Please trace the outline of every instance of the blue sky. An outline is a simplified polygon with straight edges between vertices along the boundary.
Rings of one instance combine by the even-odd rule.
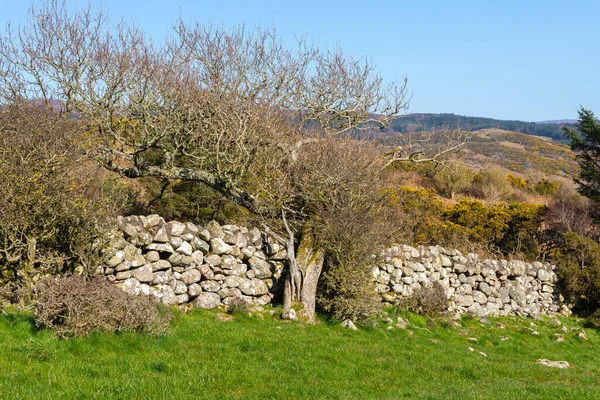
[[[164,37],[180,14],[184,19],[230,26],[244,22],[248,26],[274,26],[282,37],[291,44],[297,34],[321,46],[339,46],[356,57],[367,56],[373,60],[385,80],[389,81],[407,76],[412,97],[410,112],[444,112],[475,116],[536,121],[551,119],[576,118],[577,106],[582,105],[600,115],[600,0],[543,1],[533,0],[455,0],[337,1],[304,1],[106,0],[91,2],[108,8],[113,18],[132,19],[156,38]],[[31,2],[27,0],[0,0],[0,23],[24,21]],[[66,0],[71,4],[84,5],[87,1]]]

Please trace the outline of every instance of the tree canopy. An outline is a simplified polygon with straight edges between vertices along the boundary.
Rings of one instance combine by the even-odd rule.
[[[600,124],[591,110],[585,109],[581,107],[578,112],[579,116],[579,120],[575,129],[565,128],[565,135],[570,139],[572,150],[576,153],[576,157],[580,167],[579,177],[576,180],[579,186],[579,191],[584,195],[597,203],[600,203]]]

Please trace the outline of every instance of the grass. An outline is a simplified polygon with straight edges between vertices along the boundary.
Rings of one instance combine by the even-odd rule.
[[[11,313],[0,318],[0,398],[124,398],[147,399],[153,398],[254,399],[493,399],[524,398],[581,399],[600,398],[600,333],[582,328],[580,320],[569,318],[561,321],[571,329],[566,334],[547,320],[538,321],[516,318],[490,319],[489,324],[465,317],[457,327],[409,313],[399,314],[409,322],[408,329],[386,329],[387,324],[381,321],[378,326],[351,331],[325,320],[314,326],[285,322],[266,314],[262,317],[237,313],[232,321],[223,322],[215,318],[215,312],[196,311],[178,318],[171,334],[156,337],[134,334],[94,334],[86,338],[66,340],[57,339],[49,332],[36,330],[30,316]],[[563,370],[541,366],[534,362],[540,358],[569,361],[573,368]],[[555,341],[555,333],[563,334],[566,339],[563,343]],[[589,340],[580,340],[575,334],[584,331]]]

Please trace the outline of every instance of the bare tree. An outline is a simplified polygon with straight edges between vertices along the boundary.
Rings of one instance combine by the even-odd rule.
[[[282,44],[273,28],[249,30],[242,26],[227,30],[222,27],[177,22],[173,34],[160,43],[149,40],[139,28],[122,22],[112,23],[105,12],[88,7],[76,13],[69,13],[63,1],[49,0],[38,9],[32,9],[28,23],[14,30],[9,26],[0,41],[0,101],[6,105],[25,100],[41,100],[49,107],[82,121],[90,134],[97,139],[88,154],[107,168],[130,178],[150,177],[197,182],[208,186],[256,214],[271,221],[279,217],[285,232],[290,268],[286,298],[286,312],[296,301],[303,304],[307,320],[314,320],[315,292],[323,261],[315,231],[307,228],[316,222],[317,213],[310,205],[319,194],[298,191],[292,177],[309,145],[349,136],[357,131],[386,125],[407,107],[406,80],[385,86],[370,60],[349,58],[341,49],[321,50],[301,40],[292,48]]]

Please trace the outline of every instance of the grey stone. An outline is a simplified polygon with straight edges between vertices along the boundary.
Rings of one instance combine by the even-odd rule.
[[[232,275],[231,276],[227,276],[224,281],[223,286],[227,287],[232,288],[238,287],[244,279],[238,276]]]
[[[187,242],[183,242],[177,249],[176,251],[179,253],[189,256],[191,256],[193,252],[192,246]]]
[[[216,221],[212,220],[207,224],[206,229],[210,232],[211,240],[216,238],[221,239],[223,239],[224,235],[224,233],[220,225]]]
[[[125,255],[123,251],[119,250],[108,260],[107,259],[106,264],[110,267],[115,267],[119,264],[124,261],[125,257]]]
[[[213,309],[219,306],[221,300],[218,294],[214,293],[202,293],[194,300],[193,304],[195,308],[208,309]]]
[[[262,295],[268,293],[268,288],[266,284],[261,280],[255,278],[251,280],[247,279],[242,279],[238,286],[239,290],[244,294],[254,296],[258,295]]]
[[[183,283],[188,286],[201,280],[201,273],[199,270],[195,269],[191,269],[182,273],[180,278]]]
[[[187,292],[187,286],[182,281],[178,280],[176,280],[175,283],[175,285],[173,289],[175,294],[178,295],[182,294]]]
[[[163,285],[170,281],[171,275],[172,274],[168,271],[158,271],[153,273],[152,284],[153,285]]]
[[[128,270],[131,268],[131,264],[129,262],[125,261],[123,261],[115,267],[114,268],[114,272],[120,272]]]
[[[156,251],[148,251],[150,252],[146,253],[144,257],[145,257],[146,262],[151,263],[158,261],[160,258],[160,256],[158,252]]]
[[[181,237],[177,236],[172,236],[169,242],[173,247],[174,248],[176,249],[184,243],[184,241]]]
[[[204,259],[204,255],[203,254],[200,250],[195,250],[191,255],[193,261],[192,262],[199,266],[203,264]]]
[[[187,293],[184,293],[176,295],[176,297],[178,304],[183,304],[188,302],[189,298],[189,297]]]
[[[152,266],[150,265],[145,265],[145,266],[132,270],[132,277],[143,283],[147,283],[152,281],[153,279],[153,273]]]
[[[211,236],[210,232],[206,229],[200,229],[198,233],[197,232],[197,237],[203,241],[208,242],[210,241],[211,237]]]
[[[152,243],[147,246],[146,247],[147,250],[152,250],[160,252],[173,253],[174,251],[173,247],[168,243]]]
[[[248,243],[260,248],[262,245],[262,236],[260,231],[255,227],[248,230],[248,235],[247,233],[248,239]]]
[[[126,293],[130,295],[139,295],[141,291],[140,284],[140,282],[133,278],[128,278],[120,285],[121,289]]]
[[[210,246],[213,253],[217,255],[227,254],[231,252],[233,250],[232,246],[229,245],[225,243],[222,239],[218,238],[213,238],[210,242]]]
[[[204,292],[215,292],[219,290],[221,286],[218,282],[211,280],[206,280],[208,281],[203,281],[199,284]]]
[[[164,225],[157,230],[153,237],[153,241],[159,243],[166,243],[169,241],[169,237],[166,229]]]
[[[221,257],[218,255],[212,254],[206,257],[205,257],[204,261],[210,265],[215,266],[220,266],[222,261]]]
[[[163,224],[164,224],[164,220],[160,216],[155,214],[151,214],[151,215],[146,216],[146,221],[148,225],[148,226],[153,227]]]
[[[272,276],[274,268],[274,265],[264,260],[257,257],[255,252],[255,256],[251,257],[248,261],[248,263],[254,274],[256,278],[268,278]]]
[[[153,272],[154,271],[164,270],[172,268],[172,265],[166,260],[159,260],[151,264]]]
[[[124,270],[126,271],[117,272],[115,275],[116,280],[125,280],[131,277],[132,273],[131,270]]]
[[[178,300],[176,295],[174,291],[170,286],[164,285],[159,287],[159,290],[162,296],[161,295],[161,300],[163,304],[172,305],[174,305],[178,304]]]
[[[196,283],[194,283],[188,286],[188,290],[187,292],[189,297],[192,298],[196,297],[202,293],[202,289],[200,285]]]
[[[487,296],[483,293],[477,290],[474,290],[472,294],[474,301],[482,305],[485,305],[487,302]]]
[[[346,319],[340,324],[346,329],[357,331],[357,328],[353,322],[349,319]]]
[[[186,228],[185,224],[175,221],[171,221],[166,224],[166,229],[168,233],[172,236],[181,236],[185,230]]]
[[[194,238],[192,243],[194,250],[198,250],[202,252],[205,256],[210,253],[210,245],[205,241],[198,237],[197,237],[195,238]]]
[[[169,263],[173,266],[177,266],[182,265],[182,263],[183,255],[182,255],[178,253],[172,253],[169,257],[168,259]]]
[[[540,269],[537,273],[537,277],[540,281],[545,282],[549,282],[551,279],[551,274],[547,271],[543,269]]]

